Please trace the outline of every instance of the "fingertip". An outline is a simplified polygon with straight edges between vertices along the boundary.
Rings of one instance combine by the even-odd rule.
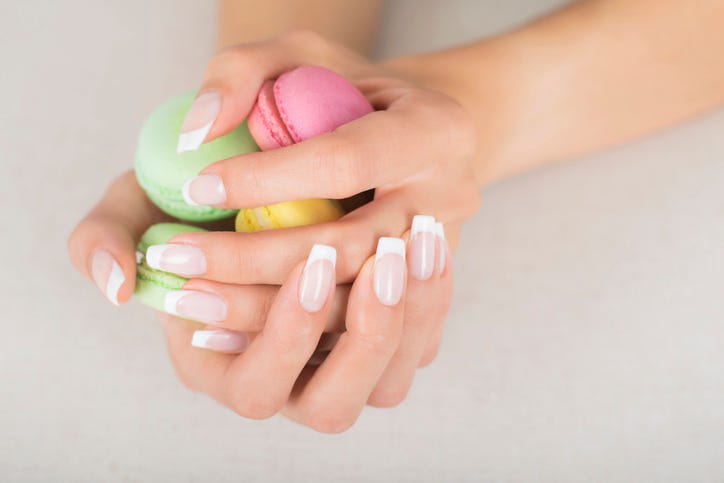
[[[121,257],[104,248],[100,247],[92,251],[90,256],[88,273],[91,279],[104,297],[111,303],[116,306],[126,303],[132,296],[135,286],[135,260],[131,260],[126,256]]]

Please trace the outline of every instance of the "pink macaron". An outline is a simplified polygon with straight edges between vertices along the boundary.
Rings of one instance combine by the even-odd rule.
[[[333,130],[374,110],[369,102],[359,90],[343,77],[336,73],[318,66],[303,66],[282,74],[278,79],[266,81],[262,87],[248,120],[249,131],[262,150],[268,150],[290,145]]]

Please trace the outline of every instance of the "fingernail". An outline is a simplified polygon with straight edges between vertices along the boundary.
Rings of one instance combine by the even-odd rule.
[[[146,261],[150,267],[160,270],[188,277],[193,276],[200,275],[206,272],[206,259],[202,250],[194,246],[178,244],[163,244],[149,246],[146,252]]]
[[[378,299],[383,305],[392,306],[396,305],[400,300],[402,296],[405,282],[405,243],[401,238],[381,237],[378,242],[375,260],[373,280],[374,291]]]
[[[440,222],[435,222],[434,230],[439,242],[439,255],[437,267],[438,273],[442,273],[445,268],[447,248],[447,244],[444,229],[444,225]]]
[[[435,222],[434,217],[425,215],[417,215],[413,217],[410,236],[409,247],[409,267],[410,273],[415,279],[422,280],[427,280],[432,276],[435,265],[435,258],[436,238],[434,230]]]
[[[227,306],[223,298],[213,293],[190,290],[177,290],[167,292],[164,299],[164,310],[170,314],[203,322],[211,324],[217,324],[225,320],[227,316]]]
[[[299,301],[306,312],[313,313],[318,312],[324,305],[334,284],[335,278],[336,250],[334,247],[319,244],[315,244],[311,250],[301,277],[299,288]]]
[[[205,139],[221,109],[221,95],[215,91],[209,91],[201,94],[195,99],[184,119],[181,129],[177,147],[177,153],[180,154],[186,151],[192,151],[198,149]]]
[[[248,340],[245,334],[233,331],[219,329],[217,330],[201,330],[195,331],[192,337],[191,345],[195,347],[226,353],[240,353],[244,351],[248,345]]]
[[[118,298],[118,293],[125,280],[125,276],[120,266],[115,260],[110,253],[103,249],[99,249],[94,253],[91,264],[91,272],[93,280],[97,286],[110,302],[115,305],[119,305]]]
[[[217,175],[211,174],[197,176],[186,181],[182,188],[182,194],[186,203],[192,206],[220,204],[226,202],[226,191],[221,177]]]

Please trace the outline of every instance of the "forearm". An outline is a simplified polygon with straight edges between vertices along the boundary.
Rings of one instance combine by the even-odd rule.
[[[520,29],[496,38],[438,53],[390,61],[389,65],[420,79],[458,99],[474,117],[479,141],[476,175],[482,185],[542,165],[568,159],[611,146],[665,127],[710,109],[724,102],[724,68],[719,47],[724,44],[724,3],[718,0],[702,0],[683,2],[679,0],[593,0],[573,5]]]
[[[272,37],[294,29],[307,29],[316,31],[327,38],[338,42],[364,54],[369,53],[375,36],[382,0],[279,0],[262,2],[254,0],[219,0],[219,28],[218,47],[225,47]]]

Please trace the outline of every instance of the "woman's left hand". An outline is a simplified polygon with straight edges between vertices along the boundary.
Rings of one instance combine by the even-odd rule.
[[[236,128],[247,116],[264,81],[302,64],[319,65],[341,73],[361,89],[377,110],[330,132],[287,147],[233,157],[213,164],[187,183],[187,196],[198,204],[228,208],[252,208],[281,202],[312,198],[342,199],[375,188],[374,200],[331,223],[245,234],[212,232],[181,234],[169,242],[196,246],[204,260],[189,265],[205,267],[203,273],[180,273],[225,284],[280,284],[296,262],[306,254],[314,241],[341,248],[337,269],[339,283],[353,282],[365,259],[374,251],[375,240],[381,236],[401,236],[415,213],[429,213],[444,223],[452,246],[456,245],[460,224],[477,210],[481,199],[471,164],[475,143],[473,123],[465,110],[452,98],[422,86],[310,32],[295,32],[258,44],[243,45],[224,50],[211,60],[195,106],[191,108],[181,131],[196,132],[202,126],[212,124],[204,140],[208,142]],[[187,150],[195,148],[186,137],[182,143]],[[420,275],[414,266],[412,275]]]

